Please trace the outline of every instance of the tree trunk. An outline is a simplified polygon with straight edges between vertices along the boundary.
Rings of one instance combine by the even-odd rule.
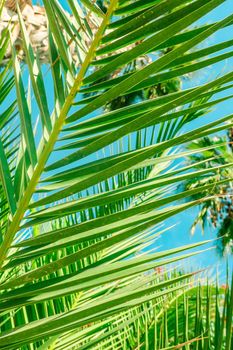
[[[47,19],[44,7],[30,5],[30,0],[27,1],[23,0],[20,8],[28,34],[36,56],[39,57],[41,63],[45,63],[49,62],[48,37],[48,32]],[[9,28],[11,33],[12,41],[17,52],[18,57],[22,60],[24,60],[24,51],[20,31],[19,20],[14,0],[7,0],[0,16],[0,36],[4,29]],[[85,50],[91,42],[91,35],[86,33],[81,28],[80,33],[82,40],[83,48],[77,46],[75,42],[63,31],[63,36],[68,46],[74,62],[78,65],[85,55]],[[96,31],[97,25],[95,19],[90,16],[88,23],[92,32]],[[69,22],[74,24],[76,28],[80,27],[73,16],[66,12],[64,12]],[[11,50],[10,44],[4,57],[3,64],[5,64],[11,57]]]
[[[48,31],[47,18],[45,8],[40,6],[32,5],[30,0],[18,0],[18,1],[26,29],[28,33],[29,39],[35,54],[39,59],[41,63],[49,63],[49,58]],[[101,19],[91,12],[79,19],[79,24],[74,17],[61,8],[61,11],[66,18],[68,23],[72,24],[76,30],[72,37],[67,34],[63,28],[63,27],[58,18],[59,27],[63,32],[63,37],[70,52],[76,67],[83,61],[91,43],[93,35],[97,29],[100,23]],[[23,61],[25,57],[24,54],[23,43],[21,37],[19,20],[16,5],[16,0],[6,0],[2,13],[0,16],[0,38],[3,31],[8,28],[10,30],[12,41],[16,50],[18,58]],[[5,65],[11,57],[11,47],[9,43],[7,51],[1,64]],[[135,43],[114,52],[114,54],[121,53],[135,46]],[[77,46],[76,39],[76,35],[77,31],[79,36]],[[99,59],[108,56],[109,55],[99,56]],[[143,60],[146,59],[144,55]],[[147,56],[146,61],[149,60]]]

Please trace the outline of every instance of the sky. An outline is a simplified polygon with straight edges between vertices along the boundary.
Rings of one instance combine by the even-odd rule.
[[[194,235],[190,234],[191,225],[197,214],[198,210],[197,208],[193,208],[182,213],[170,219],[166,222],[165,226],[175,226],[163,234],[161,236],[155,243],[155,247],[161,250],[180,246],[186,244],[197,242],[208,239],[212,240],[216,237],[216,233],[214,229],[210,227],[206,228],[203,235],[201,228],[197,227]],[[204,82],[211,80],[215,77],[233,69],[233,59],[229,59],[213,67],[210,67],[193,75],[191,80],[184,82],[184,88],[197,85]],[[218,256],[215,249],[213,249],[192,259],[187,265],[200,268],[207,267],[214,268],[217,263],[220,267],[220,270],[224,271],[224,267],[226,260]],[[232,12],[232,0],[227,0],[220,6],[210,14],[204,18],[198,23],[210,23],[227,16]],[[215,120],[221,116],[232,113],[232,102],[229,101],[218,106],[215,111],[211,112],[208,116],[208,121]],[[208,39],[208,44],[212,45],[218,42],[233,39],[232,31],[232,27],[227,27]],[[192,127],[199,127],[202,122],[206,123],[206,119],[202,121],[196,120],[192,125]],[[46,79],[46,88],[49,89],[50,83],[49,75]],[[61,2],[66,9],[67,7],[67,0],[61,0]],[[209,247],[213,247],[215,243],[213,241],[207,245]],[[233,261],[230,257],[231,262]]]
[[[157,244],[161,245],[160,249],[177,247],[183,244],[189,244],[209,239],[213,240],[216,236],[216,232],[211,225],[206,227],[204,233],[198,225],[194,235],[190,235],[190,228],[198,212],[198,208],[193,208],[183,212],[177,216],[170,219],[165,223],[168,225],[176,225],[174,228],[164,233],[156,243]],[[228,258],[231,265],[233,262],[233,257],[222,258],[218,255],[215,249],[214,249],[190,259],[190,265],[199,268],[208,267],[214,271],[217,265],[219,270],[224,276],[226,261],[227,263]],[[207,82],[215,76],[221,75],[233,69],[233,59],[229,59],[212,67],[207,68],[193,76],[189,86],[194,86],[200,83]],[[210,23],[218,20],[231,14],[233,9],[232,0],[228,0],[207,16],[202,19],[202,23]],[[208,120],[211,121],[215,120],[221,116],[229,114],[233,114],[233,107],[232,100],[220,104],[213,112],[208,115]],[[221,41],[229,40],[233,39],[233,35],[232,26],[220,31],[207,40],[212,45]],[[196,127],[200,126],[200,120],[198,119],[191,125]],[[213,241],[208,244],[207,247],[214,247],[216,243]]]

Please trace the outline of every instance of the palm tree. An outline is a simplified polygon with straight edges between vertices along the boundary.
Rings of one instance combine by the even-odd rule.
[[[207,223],[210,223],[213,227],[217,229],[217,237],[219,238],[217,247],[220,254],[223,255],[228,253],[233,254],[233,222],[232,218],[233,213],[232,208],[232,181],[227,182],[229,183],[217,185],[216,190],[219,195],[206,202],[200,206],[200,210],[196,218],[192,227],[192,231],[193,233],[198,223],[204,228]],[[228,131],[228,135],[224,137],[217,136],[211,137],[206,137],[190,144],[188,148],[193,150],[197,148],[197,154],[188,156],[188,163],[193,164],[195,169],[198,170],[208,167],[221,166],[225,164],[232,164],[233,159],[232,148],[232,127]],[[207,184],[213,180],[208,177],[202,177],[195,182],[191,180],[186,183],[185,187],[188,189],[196,187],[200,185]],[[232,175],[232,169],[230,166],[220,170],[218,175],[218,179],[231,179]],[[199,147],[207,147],[211,145],[215,147],[217,145],[219,146],[205,151],[198,152]]]
[[[212,191],[216,185],[228,183],[230,179],[216,180],[220,168],[226,168],[228,164],[191,172],[188,167],[172,168],[173,161],[195,152],[180,152],[179,146],[229,127],[230,116],[224,116],[218,120],[187,132],[182,127],[202,115],[203,109],[227,99],[229,95],[220,99],[216,93],[231,88],[232,72],[201,86],[160,96],[151,94],[150,98],[127,106],[117,105],[108,112],[105,107],[119,98],[163,83],[202,68],[232,56],[232,51],[219,54],[219,50],[230,48],[231,41],[192,51],[197,45],[222,28],[232,23],[233,15],[199,28],[190,28],[195,23],[225,0],[195,0],[134,1],[116,0],[106,1],[106,12],[88,0],[67,0],[73,17],[64,11],[58,1],[44,0],[43,17],[46,33],[45,42],[36,41],[36,34],[41,35],[40,27],[32,23],[32,33],[29,28],[30,17],[23,12],[30,8],[36,18],[35,6],[11,3],[11,16],[8,20],[9,1],[1,9],[1,99],[4,103],[1,111],[0,162],[1,195],[0,299],[0,349],[80,349],[84,348],[115,349],[156,346],[161,349],[168,346],[198,346],[200,337],[203,350],[213,345],[213,336],[206,343],[205,339],[212,323],[222,335],[218,348],[231,349],[232,289],[220,290],[216,287],[214,299],[208,293],[206,305],[195,314],[198,321],[205,309],[208,321],[193,332],[170,333],[172,321],[169,312],[173,308],[175,299],[177,313],[184,309],[186,324],[193,318],[193,312],[188,312],[186,295],[194,289],[201,293],[193,272],[184,271],[177,266],[177,262],[198,253],[188,250],[202,246],[204,242],[160,252],[153,252],[152,244],[162,231],[161,224],[166,219],[213,197],[215,194],[206,197],[206,190]],[[215,182],[174,194],[174,188],[182,181],[202,175],[211,175]],[[171,47],[166,53],[129,72],[124,71],[126,66],[146,55],[156,54]],[[200,199],[177,205],[177,200],[201,193]],[[169,326],[169,332],[164,339],[157,335],[157,330]],[[9,94],[13,95],[15,90],[17,102],[9,102]],[[182,330],[183,321],[179,317],[176,324]],[[191,304],[201,304],[198,296]],[[211,53],[217,54],[212,58],[206,57]],[[222,300],[226,307],[221,312]],[[139,330],[135,339],[135,326]],[[41,52],[44,42],[47,49]],[[83,94],[95,94],[83,98]],[[118,70],[124,73],[115,76]],[[12,27],[13,15],[16,21]]]

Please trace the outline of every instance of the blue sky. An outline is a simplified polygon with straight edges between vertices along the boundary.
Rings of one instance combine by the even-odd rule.
[[[184,244],[188,244],[208,239],[214,239],[216,236],[216,230],[209,226],[206,227],[204,234],[199,226],[192,237],[190,234],[190,228],[198,212],[198,208],[192,208],[167,221],[167,225],[177,225],[173,229],[163,234],[157,242],[159,244],[163,247],[170,248]],[[213,79],[214,75],[215,77],[233,69],[233,59],[229,59],[219,64],[204,70],[194,75],[190,84],[194,86],[201,82],[205,82]],[[227,258],[220,258],[214,249],[198,256],[189,261],[192,267],[194,263],[198,267],[202,268],[207,266],[214,268],[217,264],[220,270],[224,271]],[[210,23],[218,20],[231,14],[233,9],[232,0],[228,0],[209,15],[202,19],[201,23]],[[233,113],[232,101],[230,100],[219,105],[213,112],[208,115],[208,121],[215,120],[221,116]],[[220,31],[207,40],[212,45],[215,43],[233,39],[232,26]],[[200,120],[196,120],[194,124],[196,127],[200,126]],[[216,242],[211,242],[208,247],[214,246]],[[233,257],[229,258],[231,265],[233,261]]]
[[[182,213],[177,216],[172,218],[166,222],[165,226],[176,226],[166,232],[155,242],[155,246],[159,249],[163,249],[177,247],[186,244],[197,242],[208,239],[214,239],[216,236],[216,231],[211,227],[206,227],[204,235],[200,227],[197,227],[195,234],[191,237],[190,230],[191,226],[198,212],[198,208],[193,208]],[[184,84],[184,87],[193,86],[206,82],[232,69],[233,65],[233,59],[230,59],[197,73],[193,75],[192,79]],[[220,270],[224,271],[225,267],[226,259],[218,256],[215,249],[213,249],[191,259],[187,264],[196,268],[211,267],[216,267],[216,263],[220,266]],[[200,24],[212,23],[227,16],[232,13],[232,0],[228,0],[211,13],[198,22]],[[199,127],[201,123],[206,123],[207,119],[209,121],[215,120],[221,116],[233,113],[232,108],[232,103],[228,101],[218,106],[215,111],[211,112],[205,120],[196,120],[191,127]],[[227,40],[233,39],[232,30],[231,26],[220,31],[208,39],[207,43],[211,45]],[[67,1],[61,0],[62,5],[67,8]],[[207,247],[213,247],[216,243],[212,242],[207,245]]]
[[[196,216],[198,209],[192,209],[182,213],[171,219],[165,224],[170,226],[175,224],[176,226],[163,234],[159,240],[154,244],[157,246],[162,246],[158,249],[172,248],[184,244],[188,244],[207,239],[214,239],[216,236],[216,232],[209,226],[205,231],[204,236],[198,226],[194,236],[190,236],[190,228],[193,221]],[[233,59],[229,59],[213,67],[204,70],[193,75],[192,79],[184,84],[184,87],[192,85],[194,86],[212,79],[217,76],[226,72],[227,71],[232,70],[233,64]],[[214,266],[218,262],[222,267],[225,263],[225,259],[220,259],[214,250],[209,252],[195,258],[189,263],[197,267]],[[206,17],[202,19],[201,23],[210,23],[229,15],[232,11],[232,0],[227,0],[227,1]],[[220,104],[216,110],[209,114],[208,121],[215,120],[221,116],[231,113],[233,113],[232,108],[232,103],[228,101],[228,102]],[[220,31],[212,37],[208,39],[208,43],[213,45],[215,43],[226,40],[233,39],[232,30],[231,26]],[[202,121],[198,120],[192,125],[196,127],[201,125],[199,124],[207,121],[206,119]],[[49,74],[46,79],[46,88],[49,89],[50,83],[50,80]],[[66,9],[67,7],[67,0],[60,0]],[[215,244],[210,242],[209,246],[213,246]]]

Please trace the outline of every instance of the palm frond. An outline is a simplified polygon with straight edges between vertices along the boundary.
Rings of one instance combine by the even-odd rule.
[[[0,299],[1,349],[49,349],[51,344],[57,348],[77,331],[81,347],[85,346],[86,326],[98,333],[99,328],[115,320],[117,314],[128,315],[142,306],[157,303],[156,312],[160,309],[165,325],[170,315],[166,310],[166,300],[181,292],[192,276],[192,272],[159,276],[155,273],[148,276],[148,272],[197,254],[191,249],[203,246],[205,242],[161,252],[149,252],[156,235],[153,229],[168,218],[196,205],[215,198],[215,187],[229,182],[229,178],[220,180],[215,174],[231,164],[222,164],[215,168],[208,167],[198,173],[190,172],[190,167],[173,168],[173,160],[185,155],[178,152],[183,144],[232,127],[232,115],[221,115],[217,121],[207,122],[204,117],[209,107],[231,98],[232,71],[194,88],[180,90],[180,86],[171,93],[150,94],[150,99],[123,106],[116,104],[112,112],[105,108],[122,96],[175,79],[178,83],[182,75],[204,68],[232,57],[231,41],[193,51],[201,43],[218,31],[232,24],[233,14],[214,23],[194,28],[197,21],[226,1],[222,0],[177,1],[173,0],[134,1],[114,0],[104,2],[105,12],[91,1],[68,0],[72,15],[66,13],[58,1],[44,0],[40,16],[46,39],[39,46],[34,34],[39,32],[34,22],[29,32],[29,18],[20,6],[4,21],[9,11],[3,6],[0,27],[6,41],[0,55],[4,74],[10,71],[11,61],[15,76],[2,81],[8,88],[7,94],[1,92],[0,98],[6,100],[8,93],[15,85],[19,118],[15,121],[15,104],[8,105],[2,123],[10,129],[9,135],[1,132],[0,152],[1,156],[1,224],[4,229],[0,249]],[[174,188],[182,181],[200,176],[211,176],[212,182],[181,193],[174,192]],[[144,334],[136,339],[148,348],[151,338],[146,329],[154,324],[147,306],[136,322],[145,322]],[[111,348],[116,340],[116,348],[126,347],[131,337],[119,328],[117,337],[107,339],[106,348]],[[153,53],[158,54],[127,73],[124,67]],[[195,118],[200,118],[202,125],[187,131],[183,126],[191,123]],[[198,332],[190,335],[185,332],[184,339],[176,338],[175,344],[189,341],[197,336]],[[200,194],[199,199],[179,204],[178,199]],[[17,146],[9,150],[9,141],[13,137],[16,126]],[[157,344],[160,348],[169,346],[169,334]],[[232,318],[232,310],[229,306],[227,329]],[[37,15],[35,6],[29,6],[35,19]],[[183,306],[189,303],[185,293]],[[227,95],[223,98],[217,94],[222,91]],[[227,334],[226,343],[228,347],[231,341]],[[184,311],[187,320],[189,316],[187,307]],[[160,55],[162,49],[167,49],[166,54]],[[16,16],[15,26],[10,21]],[[41,54],[41,45],[47,48]],[[86,93],[95,93],[83,99]],[[218,53],[223,49],[227,50],[224,54]],[[159,319],[155,329],[161,326]],[[14,37],[15,27],[18,34]]]

